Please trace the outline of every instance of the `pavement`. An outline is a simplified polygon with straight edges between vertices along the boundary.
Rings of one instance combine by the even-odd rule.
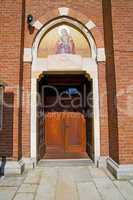
[[[94,166],[66,166],[68,167],[62,166],[53,167],[38,167],[32,170],[26,172],[20,176],[0,177],[0,200],[133,200],[133,180],[123,180],[119,181],[114,178],[106,169],[101,168],[97,168]]]

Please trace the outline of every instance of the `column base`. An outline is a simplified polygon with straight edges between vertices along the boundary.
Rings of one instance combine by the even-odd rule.
[[[18,160],[20,161],[6,161],[4,162],[0,161],[0,168],[1,174],[6,176],[11,175],[18,175],[22,174],[25,168],[25,164],[24,164],[23,160]]]
[[[107,168],[107,162],[108,156],[100,156],[100,157],[97,162],[97,167],[98,167],[101,168],[99,167]]]
[[[36,167],[37,163],[36,159],[34,158],[24,158],[23,156],[23,161],[25,164],[25,170],[32,169]]]
[[[112,174],[118,179],[128,179],[133,178],[133,164],[121,165],[117,164],[115,161],[110,158],[108,158],[107,161],[107,167]]]

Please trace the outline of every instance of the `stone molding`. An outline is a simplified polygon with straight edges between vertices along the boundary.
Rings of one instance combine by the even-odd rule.
[[[133,164],[120,164],[120,165],[110,158],[108,158],[107,161],[107,167],[112,174],[118,179],[126,179],[133,178]]]
[[[107,162],[108,156],[100,156],[98,162],[97,163],[97,167],[102,168],[100,167],[106,168],[107,166]]]
[[[96,27],[95,23],[92,21],[90,20],[84,25],[90,30]]]
[[[96,50],[97,54],[96,52],[97,56],[97,61],[100,62],[104,62],[106,61],[105,50],[104,48],[97,48]],[[32,62],[32,49],[30,48],[24,48],[24,54],[23,61],[26,62]],[[40,62],[44,63],[52,56],[54,59],[54,57],[56,58],[61,55],[50,55],[48,58],[36,58],[36,60],[34,62],[38,59]],[[69,57],[69,60],[72,56],[72,58],[76,57],[77,58],[81,57],[80,55],[64,54],[64,55],[62,54],[61,56],[63,60],[63,56],[65,60],[66,57]],[[77,62],[77,65],[79,65],[77,61],[75,59],[75,65]]]
[[[104,48],[97,48],[97,61],[100,62],[105,62],[106,61],[105,50]]]
[[[25,169],[27,170],[30,169],[34,169],[32,168],[36,167],[37,164],[35,159],[31,158],[27,158],[23,157],[22,159],[25,165]]]
[[[23,61],[26,62],[32,62],[32,49],[30,48],[24,48],[24,52]]]
[[[22,174],[25,169],[25,164],[23,160],[22,159],[18,161],[6,161],[5,163],[1,161],[0,160],[1,169],[1,173],[5,175],[5,176],[14,175],[18,175]]]
[[[43,24],[38,20],[37,20],[31,25],[34,27],[38,30],[42,28]]]

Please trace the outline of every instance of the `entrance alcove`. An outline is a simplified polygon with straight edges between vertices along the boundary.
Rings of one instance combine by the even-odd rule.
[[[37,35],[34,42],[32,50],[32,55],[33,59],[32,64],[31,96],[31,157],[35,159],[50,158],[88,158],[87,153],[96,163],[100,155],[100,139],[99,116],[99,106],[98,83],[98,78],[96,56],[96,46],[93,38],[90,32],[80,23],[72,19],[68,19],[67,17],[63,17],[52,21],[43,27]],[[47,151],[46,138],[46,133],[45,120],[44,118],[48,112],[52,112],[60,114],[65,112],[68,113],[80,113],[84,119],[84,129],[85,134],[80,143],[83,143],[84,149],[80,148],[80,153],[83,155],[77,154],[76,150],[73,150],[74,154],[69,154],[65,155],[59,154],[58,155],[57,148],[53,148],[52,154],[51,156],[51,152],[47,157]],[[83,96],[83,91],[81,91],[81,87],[83,87],[83,82],[85,83],[87,90],[91,87],[90,92],[92,96],[92,107],[89,108],[89,112],[91,113],[91,117],[86,116],[87,114],[87,107],[84,108],[83,105],[81,107],[74,110],[70,109],[66,110],[60,109],[58,103],[50,110],[46,110],[45,107],[46,102],[50,102],[52,98],[52,94],[50,94],[50,88],[46,93],[46,95],[42,96],[42,87],[47,85],[50,80],[51,82],[51,86],[56,88],[58,92],[63,91],[79,91]],[[37,92],[41,98],[41,105],[37,98]],[[52,122],[48,122],[52,132],[53,127]],[[73,136],[78,129],[74,129],[71,134]],[[87,101],[87,96],[82,99],[83,103]],[[57,124],[55,121],[55,130]],[[61,139],[57,138],[58,142]],[[52,135],[51,140],[52,141],[53,137]],[[60,125],[64,127],[64,125]],[[84,155],[81,153],[85,153]]]
[[[85,77],[85,72],[75,72],[70,74],[61,72],[57,74],[55,73],[46,73],[42,76],[38,82],[38,90],[40,99],[40,103],[38,107],[38,144],[39,149],[38,150],[40,158],[88,158],[90,157],[93,158],[94,146],[93,123],[93,106],[92,97],[93,99],[92,80],[90,77]]]

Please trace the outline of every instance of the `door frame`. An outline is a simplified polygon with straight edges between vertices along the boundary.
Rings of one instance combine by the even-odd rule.
[[[91,77],[93,84],[93,108],[94,126],[94,161],[96,164],[100,157],[100,120],[99,101],[99,93],[98,78],[97,63],[93,61],[93,65],[90,66],[92,67],[88,67],[89,63],[86,66],[86,72],[85,70],[81,70],[80,73],[85,73],[85,76],[87,76]],[[37,82],[39,78],[40,75],[41,77],[44,72],[40,72],[35,74],[34,73],[32,74],[31,83],[31,157],[36,163],[37,161],[38,155],[38,151],[37,144],[38,146],[37,137]],[[59,71],[57,72],[49,72],[57,74],[60,73],[64,73],[64,71],[60,72]],[[77,71],[69,71],[70,74],[73,73],[77,74]],[[91,70],[87,70],[90,68],[91,68]],[[45,72],[48,73],[48,72],[49,71]],[[68,71],[67,72],[68,74]],[[79,74],[79,71],[78,72]]]

